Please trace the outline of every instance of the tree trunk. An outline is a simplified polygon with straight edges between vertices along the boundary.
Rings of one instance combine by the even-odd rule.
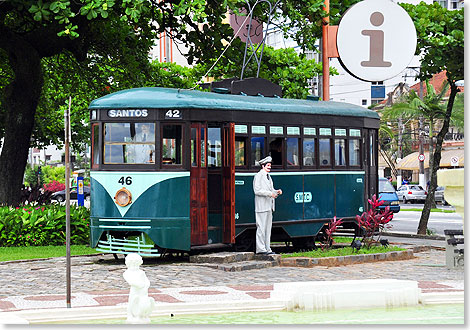
[[[429,165],[429,172],[431,176],[434,171],[433,168],[435,167],[434,164],[434,117],[431,117],[430,120],[429,127],[430,125],[429,132],[430,139],[429,146],[429,160],[430,158]],[[434,198],[431,201],[431,208],[436,208],[436,204]],[[428,186],[428,195],[430,190]]]
[[[425,235],[432,205],[434,202],[434,197],[435,191],[437,187],[437,170],[439,169],[441,157],[442,146],[444,138],[448,131],[451,116],[455,97],[459,90],[453,81],[449,81],[451,90],[448,102],[445,116],[442,128],[437,136],[433,159],[431,176],[429,190],[425,202],[421,216],[417,231],[417,234],[421,234]]]
[[[34,122],[35,115],[43,84],[43,79],[41,67],[41,58],[35,49],[22,39],[17,37],[12,37],[7,48],[8,57],[15,76],[11,84],[7,86],[5,97],[2,101],[6,114],[5,118],[5,136],[2,151],[0,157],[0,205],[17,205],[20,200],[21,188],[30,145],[30,140]]]

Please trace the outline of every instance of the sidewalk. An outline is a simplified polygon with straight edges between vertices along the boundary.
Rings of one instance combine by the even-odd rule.
[[[313,268],[287,267],[276,267],[235,272],[227,272],[185,262],[168,264],[145,260],[142,267],[151,283],[149,295],[154,298],[160,311],[174,311],[176,307],[191,310],[204,307],[210,310],[229,306],[234,310],[250,306],[250,310],[286,307],[279,302],[273,299],[280,284],[289,286],[296,282],[303,282],[307,285],[329,281],[362,280],[404,280],[415,281],[425,297],[435,301],[463,301],[464,283],[464,271],[445,268],[445,252],[438,240],[427,240],[426,245],[433,247],[414,254],[415,258],[408,260],[375,262],[335,267],[317,266]],[[0,264],[0,323],[13,312],[39,316],[45,312],[55,311],[60,313],[72,310],[88,309],[116,313],[125,317],[125,308],[127,304],[129,288],[122,275],[126,268],[122,260],[115,261],[112,255],[97,255],[76,257],[72,258],[72,309],[61,310],[66,307],[65,294],[65,258],[18,262],[4,262]],[[400,243],[407,246],[424,245],[424,241],[416,238]],[[404,238],[387,237],[391,243]]]

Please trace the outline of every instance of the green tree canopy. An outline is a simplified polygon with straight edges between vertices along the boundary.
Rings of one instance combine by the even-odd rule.
[[[228,9],[237,10],[246,4],[241,0],[187,0],[183,1],[163,0],[83,0],[79,1],[59,0],[3,0],[0,4],[0,138],[4,138],[0,160],[0,203],[17,204],[28,152],[32,136],[37,146],[60,141],[61,111],[65,106],[68,96],[72,96],[74,108],[86,109],[86,105],[91,99],[112,91],[128,87],[145,85],[152,71],[148,59],[148,50],[159,33],[165,31],[178,44],[188,46],[185,55],[189,63],[202,62],[218,56],[233,33],[231,27],[223,21]],[[321,23],[323,0],[310,0],[299,5],[298,1],[286,0],[276,14],[286,18],[281,25],[288,31],[290,26],[298,30],[296,37],[305,49],[313,49]],[[227,52],[228,59],[238,55],[243,46],[237,38]],[[74,124],[79,126],[85,124],[82,110],[74,110]],[[334,0],[332,4],[332,15],[343,10],[342,1]],[[263,18],[263,5],[256,8],[256,17]],[[77,142],[81,140],[78,130],[74,137]]]
[[[458,80],[464,79],[464,9],[456,10],[447,10],[437,3],[429,4],[422,2],[417,5],[401,4],[409,14],[414,22],[417,33],[418,41],[416,54],[421,56],[420,79],[431,78],[434,74],[445,71],[450,90],[450,94],[447,101],[444,115],[442,121],[442,127],[436,138],[434,154],[432,158],[432,168],[429,188],[417,232],[419,234],[426,234],[427,225],[432,205],[434,201],[434,195],[437,184],[437,173],[441,158],[442,145],[449,128],[456,95],[460,91],[456,84]]]

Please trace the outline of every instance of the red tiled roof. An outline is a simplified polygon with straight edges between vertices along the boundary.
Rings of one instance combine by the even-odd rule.
[[[446,76],[446,72],[445,70],[441,72],[436,74],[430,79],[429,78],[429,83],[433,86],[436,91],[436,93],[439,93],[442,89],[444,83],[447,78]],[[420,83],[418,82],[409,88],[414,90],[419,94]],[[425,84],[423,81],[423,97],[427,93]],[[447,93],[446,91],[445,97],[448,97],[450,94],[450,89],[448,89]],[[464,93],[464,87],[462,86],[463,87],[459,87],[460,91]]]

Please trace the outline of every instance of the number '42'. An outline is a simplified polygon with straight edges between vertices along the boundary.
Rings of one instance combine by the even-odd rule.
[[[168,118],[179,118],[177,119],[181,118],[181,114],[180,110],[169,110],[165,113],[165,117]]]

